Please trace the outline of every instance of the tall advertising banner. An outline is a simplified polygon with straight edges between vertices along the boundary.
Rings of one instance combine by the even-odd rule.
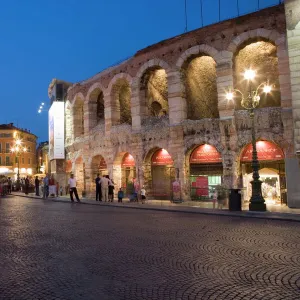
[[[49,111],[49,158],[50,160],[57,159],[65,159],[64,138],[64,102],[53,102],[53,103]]]

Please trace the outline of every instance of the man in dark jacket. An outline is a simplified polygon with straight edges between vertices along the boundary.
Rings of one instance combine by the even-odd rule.
[[[36,176],[35,181],[35,188],[36,196],[40,196],[39,193],[39,181],[38,176]]]
[[[96,189],[96,201],[102,201],[102,199],[101,186],[100,181],[101,183],[100,174],[97,174],[97,178],[95,179]]]

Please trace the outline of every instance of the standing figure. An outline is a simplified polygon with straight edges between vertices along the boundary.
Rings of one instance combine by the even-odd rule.
[[[8,177],[8,194],[11,194],[12,188],[12,181],[10,177]]]
[[[141,194],[141,198],[142,204],[144,204],[146,199],[146,191],[144,187],[145,186],[143,186],[140,192]]]
[[[122,203],[122,199],[124,198],[124,193],[121,187],[118,192],[118,202]]]
[[[113,202],[114,192],[114,184],[113,180],[109,178],[109,175],[107,175],[108,181],[109,179],[108,190],[108,194],[109,202]]]
[[[35,178],[35,188],[36,196],[40,196],[39,193],[39,180],[37,175]]]
[[[45,177],[43,180],[43,199],[44,199],[48,198],[49,194],[49,178],[47,173]]]
[[[97,176],[95,180],[96,188],[96,201],[102,201],[101,185],[101,181],[100,174],[97,174]]]
[[[73,174],[71,174],[69,180],[68,184],[70,193],[70,196],[71,202],[74,202],[73,195],[74,192],[76,199],[79,204],[80,202],[80,201],[77,190],[76,185],[76,179],[75,179]]]
[[[105,202],[109,201],[108,200],[108,193],[109,179],[105,176],[104,175],[101,179],[101,186],[102,196],[102,200],[104,199]]]
[[[29,185],[29,180],[28,175],[25,179],[25,194],[28,195]]]
[[[63,194],[63,188],[61,184],[60,189],[60,196],[64,195]]]

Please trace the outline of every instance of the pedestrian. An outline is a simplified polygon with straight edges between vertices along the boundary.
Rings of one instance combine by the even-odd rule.
[[[102,201],[101,185],[101,181],[100,174],[97,174],[97,176],[95,180],[96,188],[96,201]]]
[[[43,180],[43,199],[47,199],[49,195],[49,177],[47,173]]]
[[[29,187],[29,180],[28,175],[25,179],[25,194],[28,195]]]
[[[59,197],[59,184],[57,180],[56,185],[56,197]]]
[[[107,177],[103,175],[101,178],[100,184],[101,182],[102,201],[103,199],[106,203],[108,200],[108,193],[109,179]]]
[[[118,202],[121,203],[122,203],[122,199],[124,198],[124,193],[121,187],[118,192]]]
[[[10,177],[8,177],[8,194],[11,194],[12,188],[12,181]]]
[[[60,196],[64,195],[63,194],[63,188],[61,184],[60,189]]]
[[[218,196],[216,189],[215,189],[212,196],[213,205],[213,209],[215,209],[216,204],[217,200],[217,196]]]
[[[39,180],[37,175],[35,178],[35,188],[36,196],[40,196],[39,193]]]
[[[73,174],[71,174],[69,180],[68,184],[70,193],[70,196],[71,202],[74,202],[73,196],[73,192],[75,196],[78,203],[80,203],[80,201],[77,190],[76,185],[76,179],[75,179]]]
[[[112,179],[110,179],[109,175],[107,175],[108,181],[109,179],[108,190],[108,196],[109,202],[113,202],[114,192],[114,183]]]
[[[140,192],[141,194],[141,198],[142,204],[144,204],[146,199],[146,191],[144,187],[145,186],[143,186]]]

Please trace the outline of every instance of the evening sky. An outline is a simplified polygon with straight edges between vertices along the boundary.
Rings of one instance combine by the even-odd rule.
[[[48,116],[46,110],[41,114],[36,113],[41,102],[49,103],[47,92],[48,86],[52,79],[56,78],[71,82],[77,82],[88,78],[108,67],[131,56],[138,50],[167,38],[184,33],[186,28],[185,17],[185,0],[51,0],[12,0],[6,1],[2,0],[0,11],[0,35],[1,39],[0,56],[1,107],[0,124],[13,122],[17,126],[28,129],[39,137],[39,141],[48,140]],[[187,0],[187,17],[188,31],[219,21],[219,0],[202,0],[203,19],[201,19],[201,0]],[[278,4],[280,0],[239,0],[239,11],[240,15],[257,10],[259,1],[261,8]],[[233,18],[238,15],[237,7],[237,0],[220,0],[221,4],[220,15],[221,19]]]

